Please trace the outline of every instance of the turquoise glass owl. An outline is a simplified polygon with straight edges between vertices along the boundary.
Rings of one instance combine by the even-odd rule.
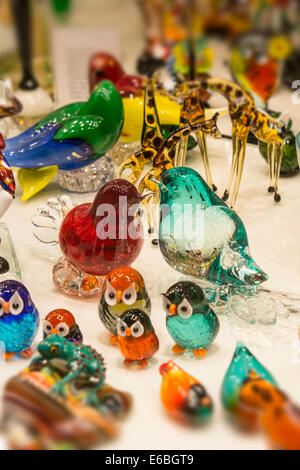
[[[191,351],[197,357],[202,357],[206,355],[206,351],[216,336],[219,330],[219,321],[215,313],[207,303],[201,287],[194,283],[189,281],[180,281],[170,287],[163,296],[163,301],[164,309],[167,315],[166,320],[166,325],[169,333],[176,343],[172,349],[176,353],[182,353],[186,351]]]
[[[181,272],[218,285],[239,287],[244,286],[257,286],[267,279],[267,275],[263,272],[250,255],[246,231],[243,223],[239,216],[224,203],[210,188],[196,171],[187,167],[170,168],[163,174],[159,183],[161,212],[159,230],[159,246],[166,261],[175,269]]]

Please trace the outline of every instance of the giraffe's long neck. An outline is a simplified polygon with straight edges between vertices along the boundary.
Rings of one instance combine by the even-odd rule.
[[[215,78],[206,78],[201,81],[201,87],[215,92],[219,93],[226,98],[230,106],[239,106],[239,102],[242,107],[251,107],[255,108],[254,100],[250,94],[237,84],[228,80],[221,79]]]
[[[144,118],[143,125],[142,136],[141,140],[142,146],[146,146],[151,147],[157,150],[161,147],[163,141],[163,137],[161,129],[157,110],[155,102],[155,79],[149,79],[146,86],[145,90],[144,103]]]

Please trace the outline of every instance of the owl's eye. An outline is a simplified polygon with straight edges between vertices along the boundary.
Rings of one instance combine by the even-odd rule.
[[[3,300],[5,299],[0,298],[0,317],[3,316],[4,312],[4,309],[3,305],[5,301]]]
[[[136,301],[137,295],[135,287],[135,283],[132,283],[131,286],[126,289],[123,293],[122,297],[122,301],[127,305],[131,305]]]
[[[170,312],[169,311],[170,305],[171,307],[171,302],[169,301],[167,297],[163,296],[163,307],[166,314],[169,315]]]
[[[43,328],[43,332],[47,335],[51,334],[52,330],[52,326],[50,322],[48,320],[44,319],[42,321]]]
[[[125,336],[126,335],[126,331],[127,325],[120,319],[118,319],[117,326],[117,334],[121,336]]]
[[[178,305],[177,309],[177,313],[178,313],[180,317],[187,319],[188,318],[192,315],[193,311],[193,309],[192,307],[186,298],[184,298],[182,302]]]
[[[106,288],[104,296],[105,300],[108,305],[112,306],[116,305],[117,301],[116,291],[107,280],[106,284]]]
[[[23,301],[18,292],[16,291],[10,299],[9,303],[10,313],[13,315],[18,315],[23,311],[24,305]]]
[[[58,336],[63,336],[61,337],[67,336],[67,335],[69,332],[69,327],[65,324],[67,323],[61,322],[56,327],[56,331]]]
[[[131,332],[132,336],[137,338],[138,337],[142,336],[142,335],[144,332],[144,328],[140,322],[138,321],[131,326]]]

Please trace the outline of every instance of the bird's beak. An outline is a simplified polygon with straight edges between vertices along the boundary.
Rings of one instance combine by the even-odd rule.
[[[131,329],[129,328],[127,328],[125,332],[126,334],[126,336],[131,336]]]
[[[57,333],[56,328],[53,328],[52,330],[52,334],[56,335]]]
[[[175,304],[171,304],[169,308],[170,315],[174,315],[176,312],[176,306]]]
[[[120,303],[122,299],[123,292],[120,290],[118,290],[116,294],[118,304],[119,303]]]
[[[4,302],[3,304],[3,308],[4,312],[8,314],[10,310],[9,306],[9,302]]]

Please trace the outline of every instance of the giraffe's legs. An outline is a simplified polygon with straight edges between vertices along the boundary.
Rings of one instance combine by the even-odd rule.
[[[270,183],[268,189],[268,193],[273,193],[275,189],[274,184],[275,186],[275,151],[274,144],[269,143],[268,145],[267,143],[267,155],[269,167],[269,173]]]
[[[179,165],[179,159],[181,148],[181,142],[180,140],[176,146],[175,152],[174,165],[176,167],[180,166]]]
[[[207,183],[211,189],[215,191],[217,190],[216,186],[213,184],[212,179],[207,152],[206,139],[206,134],[200,131],[196,131],[196,136],[200,151],[203,159],[206,176]]]
[[[246,136],[242,135],[244,136],[237,136],[237,165],[235,182],[231,201],[231,208],[234,208],[236,201],[240,184],[244,164],[245,154],[247,142],[247,134]]]
[[[129,175],[128,180],[129,181],[133,184],[135,184],[138,180],[142,172],[142,169],[139,161],[133,153],[130,157],[126,158],[124,162],[122,163],[118,169],[117,174],[117,178],[121,178],[123,172],[126,168],[130,168],[133,172]]]
[[[237,142],[238,137],[235,133],[232,136],[232,159],[228,183],[223,195],[222,199],[225,201],[228,199],[233,180],[234,176],[236,170],[238,153]]]
[[[275,191],[274,198],[275,202],[280,202],[281,198],[278,192],[278,188],[280,173],[282,157],[282,145],[280,144],[273,144],[274,148],[275,160]]]
[[[179,165],[177,166],[185,166],[186,160],[187,149],[188,143],[188,136],[184,136],[181,142],[181,144],[179,156]]]

